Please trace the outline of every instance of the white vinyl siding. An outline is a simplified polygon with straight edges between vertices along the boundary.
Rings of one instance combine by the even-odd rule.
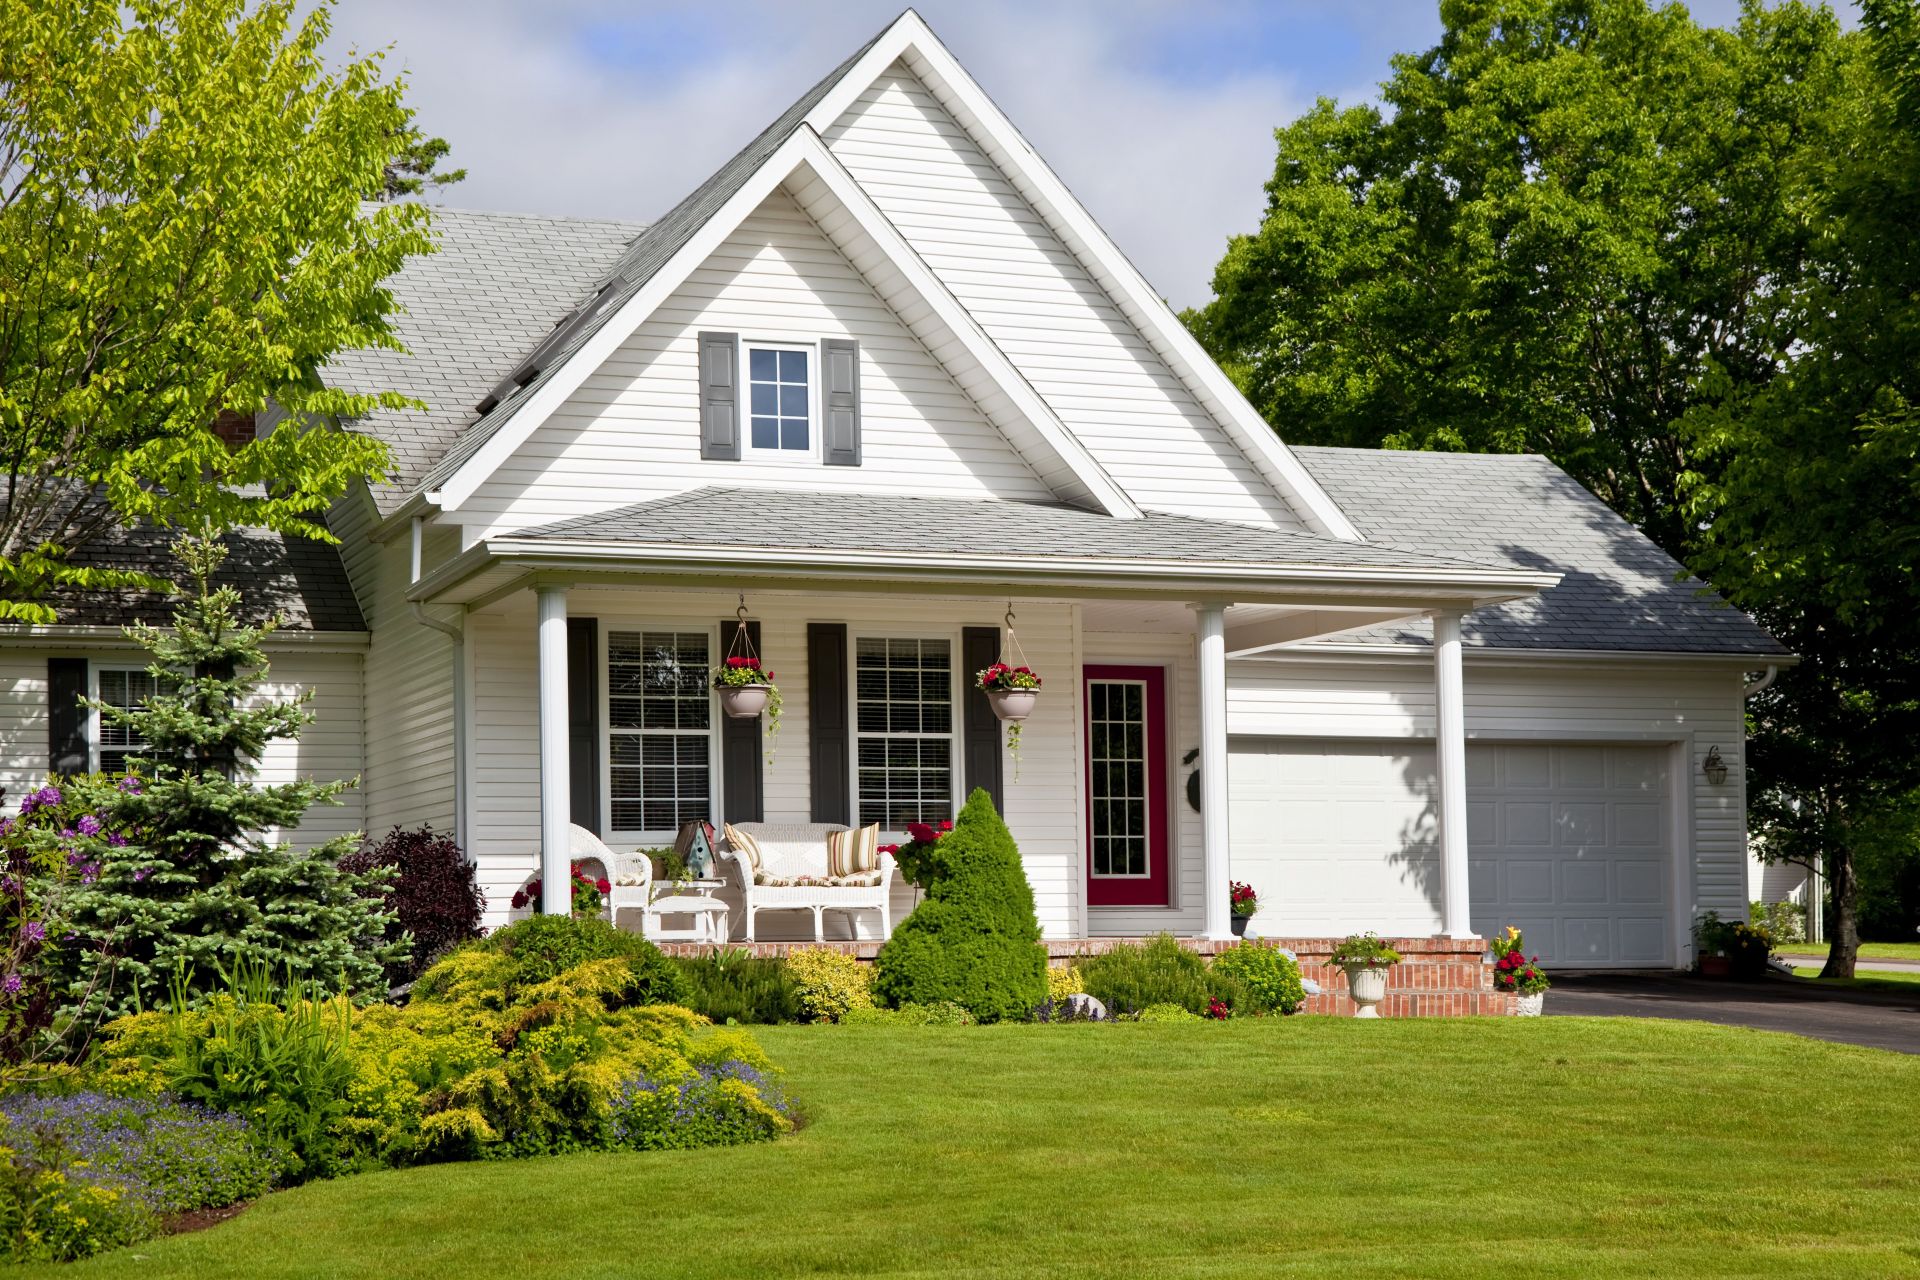
[[[913,247],[1113,478],[1143,507],[1286,528],[1303,528],[1303,523],[1204,407],[1188,391],[1101,287],[946,109],[906,67],[898,63],[881,76],[825,134],[829,146]]]
[[[805,469],[806,487],[824,492],[888,491],[963,498],[1052,499],[1052,492],[933,356],[784,190],[770,197],[491,477],[459,512],[469,542],[488,533],[583,515],[709,485],[783,487],[797,483],[790,461],[747,454],[739,461],[702,460],[699,449],[697,332],[738,332],[745,343],[816,344],[828,337],[859,341],[862,465]]]
[[[455,778],[453,688],[454,645],[448,636],[417,621],[405,596],[410,572],[410,542],[404,534],[382,545],[369,539],[368,509],[355,492],[337,502],[329,518],[332,531],[342,539],[342,558],[372,639],[364,657],[366,826],[379,835],[396,825],[412,828],[428,823],[445,833],[455,831]],[[454,533],[438,529],[430,531],[428,566],[452,546]]]

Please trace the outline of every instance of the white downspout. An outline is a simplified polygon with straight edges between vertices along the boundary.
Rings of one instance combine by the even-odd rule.
[[[1770,687],[1776,679],[1779,671],[1778,664],[1769,664],[1766,669],[1764,675],[1759,680],[1746,683],[1743,690],[1743,700],[1750,698]]]

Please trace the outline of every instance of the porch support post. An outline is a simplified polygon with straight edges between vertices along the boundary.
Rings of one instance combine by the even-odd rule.
[[[1445,934],[1458,938],[1472,936],[1469,882],[1463,670],[1461,640],[1461,614],[1450,612],[1432,613],[1435,670],[1436,742],[1439,824],[1442,864],[1442,915]]]
[[[538,628],[539,805],[542,891],[541,909],[544,914],[566,916],[571,913],[570,840],[570,763],[569,756],[567,595],[565,586],[542,585],[536,589]]]
[[[1205,935],[1211,939],[1231,938],[1229,893],[1230,855],[1228,812],[1228,754],[1225,604],[1205,603],[1198,606],[1198,650],[1201,806],[1204,882],[1203,893]]]

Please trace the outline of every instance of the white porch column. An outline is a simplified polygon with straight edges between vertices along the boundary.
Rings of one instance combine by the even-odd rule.
[[[1467,818],[1463,672],[1461,642],[1461,618],[1458,613],[1438,612],[1432,614],[1435,671],[1436,743],[1440,843],[1442,859],[1443,929],[1451,937],[1471,937]]]
[[[1225,604],[1207,603],[1197,606],[1202,841],[1203,845],[1205,935],[1213,940],[1231,937],[1228,885],[1230,866],[1228,803],[1228,754]]]
[[[566,916],[571,912],[570,841],[570,786],[567,637],[567,594],[564,586],[543,585],[537,588],[538,649],[539,802],[542,892],[541,909],[545,914]]]

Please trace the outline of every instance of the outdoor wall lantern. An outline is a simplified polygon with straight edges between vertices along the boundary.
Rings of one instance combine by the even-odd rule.
[[[1718,746],[1710,748],[1702,764],[1702,770],[1708,782],[1713,785],[1721,785],[1727,780],[1729,769],[1720,754]]]

